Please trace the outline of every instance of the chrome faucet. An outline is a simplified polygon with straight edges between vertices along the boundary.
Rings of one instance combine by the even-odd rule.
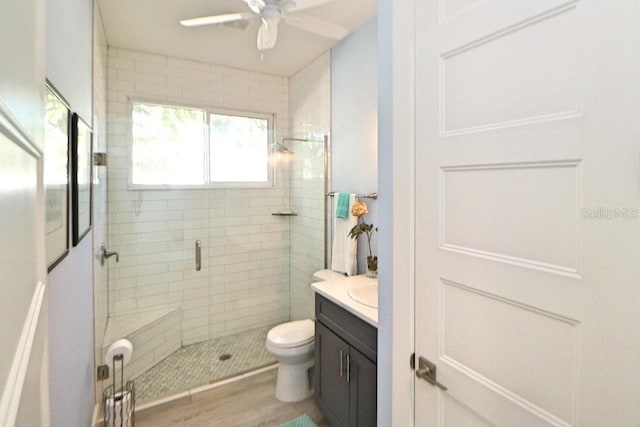
[[[118,252],[114,251],[109,251],[108,252],[103,242],[100,247],[99,251],[99,255],[100,261],[101,266],[104,266],[105,262],[105,260],[113,256],[117,257],[116,258],[116,263],[120,262],[119,261],[119,256]]]

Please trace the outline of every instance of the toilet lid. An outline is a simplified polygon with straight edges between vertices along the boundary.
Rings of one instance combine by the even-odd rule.
[[[273,327],[268,333],[267,338],[271,344],[278,347],[287,348],[303,345],[313,341],[315,333],[315,323],[310,319],[288,322]]]

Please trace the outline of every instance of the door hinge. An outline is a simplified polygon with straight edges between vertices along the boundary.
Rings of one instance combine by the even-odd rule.
[[[101,152],[95,152],[93,155],[93,165],[96,166],[107,166],[107,153]]]
[[[415,370],[415,353],[412,353],[410,357],[410,366],[411,370]]]

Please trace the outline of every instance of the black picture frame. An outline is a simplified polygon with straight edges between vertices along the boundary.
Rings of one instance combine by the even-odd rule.
[[[46,206],[45,211],[45,249],[47,268],[47,272],[50,272],[69,254],[69,162],[71,135],[71,111],[68,103],[51,82],[47,80],[46,85],[45,113],[44,166],[44,182]]]
[[[72,116],[72,125],[71,164],[72,168],[71,173],[72,211],[72,227],[73,231],[72,235],[73,247],[77,246],[82,239],[91,229],[92,205],[92,140],[93,136],[91,127],[75,112]]]

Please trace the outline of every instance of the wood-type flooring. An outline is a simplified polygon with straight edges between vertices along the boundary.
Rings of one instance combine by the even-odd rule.
[[[328,427],[328,424],[314,402],[312,397],[303,401],[294,403],[284,403],[277,400],[274,395],[277,372],[277,368],[249,377],[203,392],[187,396],[174,401],[137,412],[135,416],[136,427],[274,427],[305,413],[309,415],[319,427]]]

